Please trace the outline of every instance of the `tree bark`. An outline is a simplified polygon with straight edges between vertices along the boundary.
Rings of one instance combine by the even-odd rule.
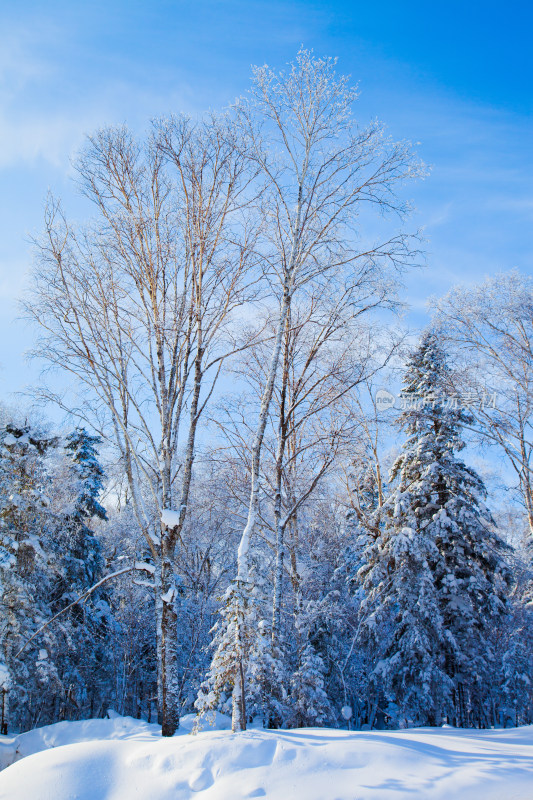
[[[287,313],[285,329],[285,341],[282,376],[278,434],[278,443],[276,455],[276,487],[274,507],[274,511],[276,538],[276,554],[275,559],[273,607],[272,620],[272,642],[273,648],[277,643],[281,627],[281,615],[283,580],[284,542],[285,525],[282,519],[282,496],[283,464],[287,435],[286,403],[288,384],[289,358],[289,339],[290,313]]]
[[[180,702],[178,656],[178,640],[176,599],[176,590],[174,578],[174,549],[167,531],[162,540],[161,577],[161,587],[162,593],[158,594],[156,601],[159,611],[160,649],[160,668],[158,672],[158,696],[161,702],[160,709],[160,716],[163,736],[173,736],[179,726],[180,718]]]

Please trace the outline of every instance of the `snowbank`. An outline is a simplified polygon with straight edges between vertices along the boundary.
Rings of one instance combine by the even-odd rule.
[[[24,758],[0,773],[0,800],[219,800],[263,798],[270,800],[456,800],[500,800],[511,797],[524,800],[533,796],[533,726],[502,731],[471,731],[429,728],[400,731],[350,733],[327,729],[306,729],[291,731],[265,731],[257,729],[234,735],[227,731],[206,731],[194,736],[183,734],[171,739],[160,739],[156,727],[130,719],[51,725],[47,734],[31,733],[53,742],[52,748]],[[95,741],[79,737],[98,735]],[[190,728],[193,720],[187,719],[185,728]]]
[[[0,735],[0,771],[4,769],[20,759],[48,749],[76,743],[101,740],[126,739],[133,741],[159,741],[161,737],[161,728],[156,724],[152,724],[130,717],[123,717],[110,709],[107,719],[96,719],[77,721],[65,721],[38,728],[22,734],[11,736]],[[231,719],[217,712],[210,721],[212,729],[221,730],[231,730]],[[178,735],[185,735],[190,733],[195,725],[196,715],[183,716]]]
[[[0,770],[4,769],[11,764],[20,759],[48,749],[86,741],[117,739],[126,739],[130,740],[152,738],[156,740],[160,739],[160,727],[155,724],[151,725],[145,722],[128,717],[113,715],[113,719],[95,719],[79,721],[66,721],[43,727],[15,736],[0,736]]]

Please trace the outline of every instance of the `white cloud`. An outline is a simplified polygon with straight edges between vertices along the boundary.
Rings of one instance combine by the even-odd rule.
[[[81,58],[76,58],[78,32],[65,22],[61,25],[50,22],[43,17],[34,17],[21,26],[0,18],[0,168],[33,163],[41,158],[55,167],[68,169],[69,157],[81,142],[84,135],[105,124],[131,122],[135,125],[152,115],[194,106],[194,91],[183,81],[179,91],[167,91],[173,76],[147,75],[143,85],[138,85],[138,64],[118,62],[115,66],[119,74],[109,74],[102,68],[96,55],[90,63],[90,72],[84,71]]]
[[[0,115],[0,168],[12,166],[20,162],[33,162],[41,157],[55,166],[61,166],[68,163],[68,156],[72,149],[80,141],[85,125],[79,119],[57,116],[8,120],[5,115]]]

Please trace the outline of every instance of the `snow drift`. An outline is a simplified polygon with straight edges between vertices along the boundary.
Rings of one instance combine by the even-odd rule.
[[[157,726],[125,718],[74,723],[61,723],[17,737],[21,754],[41,745],[49,749],[26,756],[0,773],[0,800],[219,800],[263,798],[271,800],[415,800],[500,800],[504,797],[523,800],[533,797],[533,726],[515,729],[484,731],[421,728],[402,731],[347,732],[328,729],[306,729],[286,731],[251,730],[235,735],[223,730],[204,731],[196,735],[187,735],[193,719],[185,719],[185,729],[174,738],[161,740]],[[218,717],[218,726],[225,725],[224,718]]]

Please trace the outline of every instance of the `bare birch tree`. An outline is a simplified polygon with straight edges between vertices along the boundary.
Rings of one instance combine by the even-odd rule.
[[[322,287],[306,293],[303,302],[293,301],[287,319],[279,368],[269,413],[264,446],[262,485],[267,507],[272,507],[274,525],[260,506],[259,519],[262,527],[271,527],[275,538],[275,558],[272,627],[272,642],[276,645],[281,625],[286,530],[290,526],[292,539],[297,542],[298,512],[311,500],[323,481],[351,455],[362,435],[367,436],[366,419],[360,407],[355,414],[359,385],[367,383],[389,360],[397,346],[376,335],[370,320],[364,320],[376,306],[384,306],[392,301],[392,286],[386,281],[381,286],[361,285],[340,287],[336,297],[331,281],[326,290]],[[265,345],[243,356],[248,383],[253,382],[260,395],[264,389],[267,363],[264,357]],[[298,587],[297,544],[291,548],[290,574],[295,592]]]
[[[351,442],[351,416],[346,399],[365,373],[368,360],[368,332],[355,324],[358,313],[351,305],[349,291],[334,300],[323,291],[306,297],[301,307],[293,302],[286,323],[279,369],[277,374],[264,437],[261,476],[262,493],[266,502],[258,505],[258,520],[263,530],[273,533],[275,557],[272,636],[274,645],[278,635],[281,610],[285,530],[336,463],[343,448]],[[253,419],[248,412],[262,397],[269,372],[268,341],[244,354],[235,370],[241,384],[248,385],[250,392],[237,398],[231,396],[214,421],[229,445],[220,448],[218,458],[224,460],[237,458],[245,470],[250,468],[249,442],[253,435]],[[241,485],[239,495],[243,503],[246,486]]]
[[[258,514],[262,446],[292,299],[312,282],[324,283],[341,274],[368,276],[381,274],[390,267],[402,268],[412,261],[412,239],[401,233],[377,243],[365,241],[358,230],[358,218],[367,206],[381,213],[393,212],[401,216],[408,210],[395,191],[406,179],[422,175],[423,169],[414,161],[409,144],[388,141],[381,125],[375,122],[361,129],[353,119],[353,106],[357,93],[347,78],[336,75],[334,58],[315,58],[309,51],[301,50],[287,72],[278,74],[266,67],[255,68],[250,95],[236,106],[240,124],[247,138],[249,155],[258,168],[267,188],[264,200],[266,231],[263,253],[265,266],[278,307],[276,330],[251,452],[251,485],[247,519],[238,550],[237,586],[248,582],[250,540],[253,535]],[[234,683],[233,730],[242,730],[246,725],[241,678],[245,671],[238,657],[235,662]],[[244,652],[236,621],[236,653]]]
[[[344,464],[366,445],[370,432],[358,398],[360,384],[366,384],[390,359],[399,344],[383,333],[377,335],[371,318],[366,319],[373,308],[391,300],[390,285],[378,287],[336,287],[337,297],[330,281],[327,289],[316,287],[291,303],[263,444],[261,464],[261,494],[257,515],[256,543],[251,555],[254,571],[266,584],[259,592],[258,608],[253,608],[255,594],[249,589],[254,579],[245,584],[237,584],[222,612],[226,620],[233,609],[246,619],[239,643],[244,653],[249,645],[248,665],[244,660],[245,699],[254,705],[257,689],[257,659],[265,632],[270,633],[271,651],[263,671],[263,715],[268,724],[281,724],[280,686],[270,682],[279,678],[276,665],[284,662],[296,636],[306,636],[301,628],[307,590],[301,576],[308,573],[309,553],[317,510]],[[238,378],[238,390],[219,406],[214,421],[227,443],[214,454],[220,465],[220,474],[228,463],[240,464],[239,477],[227,472],[227,490],[244,507],[248,482],[242,477],[250,467],[249,442],[253,434],[251,409],[258,408],[268,374],[268,341],[243,354],[234,370]],[[228,670],[232,646],[230,637],[220,637],[217,628],[216,656],[198,702],[201,709],[223,707],[222,687],[233,682]],[[272,582],[271,608],[272,624],[263,621],[256,631],[246,620],[250,617],[264,616],[265,588]],[[309,644],[303,638],[300,644],[303,653]],[[246,604],[244,611],[237,606],[239,598]],[[243,382],[250,388],[244,393]]]
[[[442,338],[453,353],[457,363],[453,388],[460,401],[468,404],[484,441],[502,450],[515,476],[520,498],[527,515],[530,531],[533,538],[533,280],[515,271],[499,275],[471,288],[457,287],[437,303],[436,325]]]
[[[66,371],[78,391],[78,401],[54,391],[46,394],[65,408],[92,424],[120,453],[136,515],[155,569],[154,574],[158,660],[158,709],[164,735],[172,735],[179,724],[178,628],[174,556],[185,520],[190,491],[198,423],[213,390],[225,357],[236,348],[234,312],[248,295],[253,248],[243,210],[252,173],[227,120],[213,117],[198,124],[177,116],[157,124],[145,144],[137,142],[125,128],[104,129],[89,139],[76,167],[82,190],[96,208],[96,217],[89,225],[76,229],[67,222],[58,203],[51,199],[46,210],[46,233],[39,245],[39,262],[26,311],[44,331],[35,353],[51,366]],[[177,507],[168,524],[161,523],[161,512]]]

